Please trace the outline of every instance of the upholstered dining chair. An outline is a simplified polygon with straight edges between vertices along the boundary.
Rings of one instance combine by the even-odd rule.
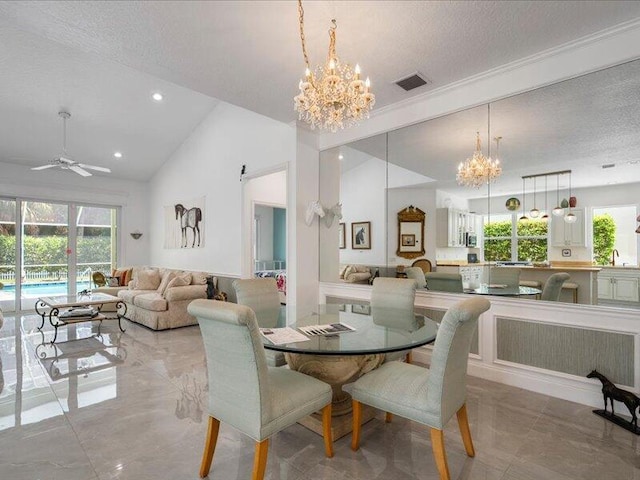
[[[489,272],[490,276],[489,280],[491,285],[507,285],[507,287],[513,287],[518,289],[520,284],[520,268],[508,267],[491,267]]]
[[[107,282],[105,275],[101,272],[97,271],[92,273],[92,279],[95,287],[97,288],[106,286]]]
[[[220,423],[227,423],[256,441],[252,480],[262,480],[265,472],[269,438],[307,415],[322,409],[325,454],[328,458],[333,456],[331,433],[331,409],[332,391],[329,385],[313,377],[288,369],[268,367],[255,314],[249,307],[221,301],[199,299],[191,302],[187,311],[198,319],[206,353],[209,387],[209,410],[208,431],[200,471],[201,479],[208,475],[213,459]]]
[[[427,273],[432,271],[432,265],[430,261],[430,260],[423,258],[417,260],[413,262],[411,266],[414,267],[418,267],[422,269],[424,273]]]
[[[353,403],[353,417],[352,450],[359,449],[362,412],[362,403],[428,426],[431,430],[432,449],[441,480],[449,480],[450,476],[444,443],[444,427],[455,413],[456,415],[467,455],[471,457],[475,455],[466,409],[466,375],[470,345],[480,315],[489,309],[491,303],[483,298],[472,298],[456,304],[447,311],[439,328],[432,354],[429,370],[413,365],[396,362],[385,363],[381,367],[366,374],[354,383],[352,391]]]
[[[559,301],[559,300],[564,282],[570,280],[570,274],[563,272],[552,274],[549,278],[548,278],[542,291],[541,300],[552,301]]]
[[[426,288],[431,291],[438,291],[456,293],[463,293],[463,289],[462,276],[459,274],[431,272],[425,274]]]
[[[413,313],[414,309],[416,286],[416,281],[409,279],[403,279],[378,277],[374,280],[373,285],[370,304],[372,308],[391,308]],[[411,350],[407,350],[397,352],[387,353],[385,356],[385,362],[400,360],[404,360],[411,364]]]
[[[408,267],[404,269],[404,274],[405,272],[407,278],[410,279],[415,280],[417,288],[426,288],[426,283],[425,274],[423,270],[419,267]]]
[[[243,279],[234,281],[233,286],[235,290],[238,304],[247,306],[253,310],[256,316],[258,323],[261,328],[269,328],[277,326],[281,310],[280,299],[275,278],[256,278],[254,279]],[[266,350],[267,364],[270,366],[282,366],[286,364],[284,353]]]

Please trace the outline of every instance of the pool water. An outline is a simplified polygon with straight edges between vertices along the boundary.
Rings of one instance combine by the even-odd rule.
[[[26,284],[22,285],[22,296],[28,298],[33,297],[57,295],[65,295],[67,292],[67,282],[50,282],[48,283],[40,283]],[[15,285],[6,285],[0,292],[0,296],[13,298],[15,295]],[[88,281],[77,282],[77,290],[79,291],[90,288],[90,285]]]

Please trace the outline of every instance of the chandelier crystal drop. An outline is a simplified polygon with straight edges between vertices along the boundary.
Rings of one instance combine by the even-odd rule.
[[[369,112],[375,103],[375,96],[370,90],[370,79],[362,80],[359,65],[352,68],[349,64],[341,63],[336,53],[336,20],[332,20],[333,24],[329,30],[330,43],[328,57],[326,63],[318,66],[312,71],[306,50],[304,31],[304,11],[302,7],[302,1],[298,0],[300,34],[303,54],[306,66],[305,76],[299,83],[300,93],[294,97],[294,108],[299,114],[299,119],[309,124],[312,129],[318,128],[325,129],[335,132],[339,129],[352,126],[369,117]]]
[[[489,157],[484,156],[481,149],[481,142],[479,132],[477,132],[476,149],[472,157],[467,159],[459,164],[456,179],[459,185],[468,186],[476,188],[491,182],[501,175],[502,169],[499,159],[493,160]]]

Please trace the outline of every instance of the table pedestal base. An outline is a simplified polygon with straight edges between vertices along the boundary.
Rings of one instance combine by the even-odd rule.
[[[332,418],[332,438],[334,442],[352,432],[352,412]],[[323,435],[322,420],[322,416],[317,412],[298,421],[298,423],[321,436]],[[362,423],[363,425],[374,418],[379,410],[372,407],[362,404]]]
[[[332,431],[334,441],[346,435],[352,431],[352,402],[351,395],[343,390],[344,385],[355,381],[361,376],[378,367],[384,362],[385,354],[339,356],[329,355],[313,355],[285,353],[286,361],[291,369],[318,378],[331,386],[333,391],[332,402]],[[320,415],[314,414],[299,422],[306,427],[322,436],[322,423]],[[372,419],[375,414],[375,409],[371,409],[370,413],[363,409],[363,423]]]

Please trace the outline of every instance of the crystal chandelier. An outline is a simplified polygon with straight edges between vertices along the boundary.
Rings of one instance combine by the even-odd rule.
[[[304,13],[301,0],[298,0],[300,34],[303,54],[306,66],[305,77],[299,81],[300,92],[294,99],[294,108],[299,114],[299,120],[303,120],[313,128],[327,129],[335,133],[339,129],[355,125],[360,121],[369,117],[369,112],[375,103],[375,96],[370,91],[370,80],[362,81],[360,74],[360,69],[357,64],[354,70],[350,65],[341,63],[336,55],[336,20],[332,20],[333,25],[329,30],[330,41],[328,58],[326,64],[317,66],[315,72],[311,71],[310,65],[306,49],[304,33]]]
[[[502,169],[498,157],[494,161],[489,157],[484,156],[481,149],[481,142],[479,132],[477,132],[476,149],[472,157],[467,159],[459,164],[456,177],[458,184],[471,187],[478,188],[483,185],[492,182],[501,175]],[[496,140],[499,146],[499,136]]]

